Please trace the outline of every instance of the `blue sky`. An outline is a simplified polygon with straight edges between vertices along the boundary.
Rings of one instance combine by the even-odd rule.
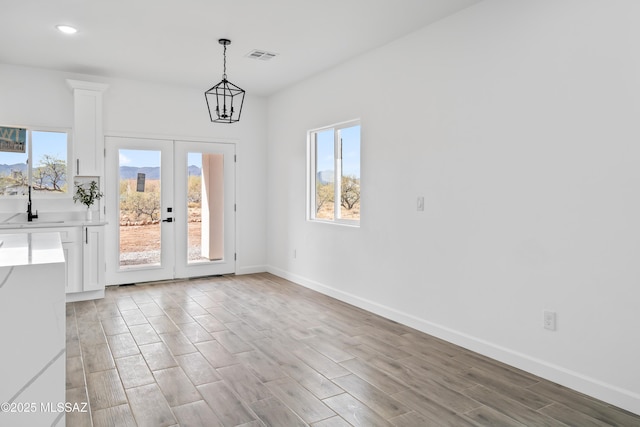
[[[21,163],[26,163],[27,157],[27,153],[18,153],[4,152],[0,152],[0,164],[4,164],[9,165]]]
[[[188,153],[188,159],[187,164],[190,166],[196,166],[201,168],[202,166],[202,153]]]
[[[67,160],[67,134],[59,132],[46,132],[32,131],[32,157],[34,162],[34,166],[38,167],[39,161],[44,154],[48,154],[58,159],[63,160]]]
[[[342,158],[343,175],[354,175],[360,178],[360,125],[347,128],[341,129],[341,133],[343,149]],[[334,169],[333,129],[319,132],[317,142],[318,147],[317,158],[317,171],[329,171]]]
[[[49,154],[59,159],[63,160],[67,160],[67,134],[62,132],[50,132],[32,131],[32,152],[33,164],[37,167],[43,154]],[[0,152],[0,164],[7,164],[26,163],[27,157],[27,153],[18,153]]]
[[[119,166],[144,167],[159,167],[161,159],[160,152],[156,150],[135,150],[119,149]]]
[[[155,150],[133,150],[119,149],[119,166],[144,167],[159,167],[161,159],[159,151]],[[202,166],[202,153],[188,153],[188,165],[193,165],[198,167]]]

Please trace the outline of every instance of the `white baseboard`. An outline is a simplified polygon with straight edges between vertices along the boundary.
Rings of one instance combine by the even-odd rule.
[[[71,302],[84,301],[104,298],[105,294],[105,290],[104,289],[100,290],[92,291],[70,293],[66,294],[66,303]]]
[[[238,275],[261,273],[267,272],[267,267],[263,265],[258,265],[254,266],[250,266],[242,267],[238,268],[235,274]]]
[[[527,355],[513,350],[414,316],[361,297],[339,290],[315,281],[272,266],[267,266],[268,272],[308,288],[405,325],[507,364],[582,393],[640,415],[640,395],[582,374]]]

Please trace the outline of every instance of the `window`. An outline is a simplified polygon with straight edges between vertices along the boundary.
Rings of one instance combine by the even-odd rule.
[[[308,135],[310,159],[309,168],[309,219],[321,221],[355,225],[359,225],[360,217],[360,125],[359,121],[352,121],[346,123],[310,131]]]
[[[42,194],[66,194],[68,185],[67,181],[68,173],[68,133],[64,131],[41,130],[6,127],[0,127],[0,196],[20,196],[27,195],[29,184],[34,192]]]

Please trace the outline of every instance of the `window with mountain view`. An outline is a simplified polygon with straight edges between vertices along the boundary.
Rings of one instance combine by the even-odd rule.
[[[20,196],[27,195],[30,184],[34,193],[49,194],[66,194],[68,189],[67,179],[68,175],[68,132],[58,131],[34,130],[4,127],[0,127],[0,196]]]
[[[360,127],[359,120],[310,131],[308,139],[310,156],[309,175],[309,219],[314,220],[352,225],[359,225],[360,213]]]

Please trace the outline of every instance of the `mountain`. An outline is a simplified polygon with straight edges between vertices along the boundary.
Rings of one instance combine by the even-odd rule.
[[[120,179],[137,179],[137,173],[143,173],[146,175],[146,179],[154,180],[160,178],[160,167],[146,167],[124,166],[120,166]],[[27,172],[27,165],[23,163],[9,165],[5,164],[0,164],[0,176],[8,176],[14,171],[20,171],[25,175]],[[201,168],[191,164],[188,168],[188,176],[201,176]]]
[[[6,164],[0,164],[0,176],[5,176],[9,175],[14,171],[20,171],[26,174],[27,170],[27,165],[24,163],[19,163],[17,164],[8,165]]]
[[[191,166],[188,166],[188,176],[201,176],[201,168],[197,166],[193,165],[189,165]]]
[[[146,175],[146,179],[160,179],[160,167],[142,167],[120,166],[120,179],[137,179],[138,173],[143,173]]]

